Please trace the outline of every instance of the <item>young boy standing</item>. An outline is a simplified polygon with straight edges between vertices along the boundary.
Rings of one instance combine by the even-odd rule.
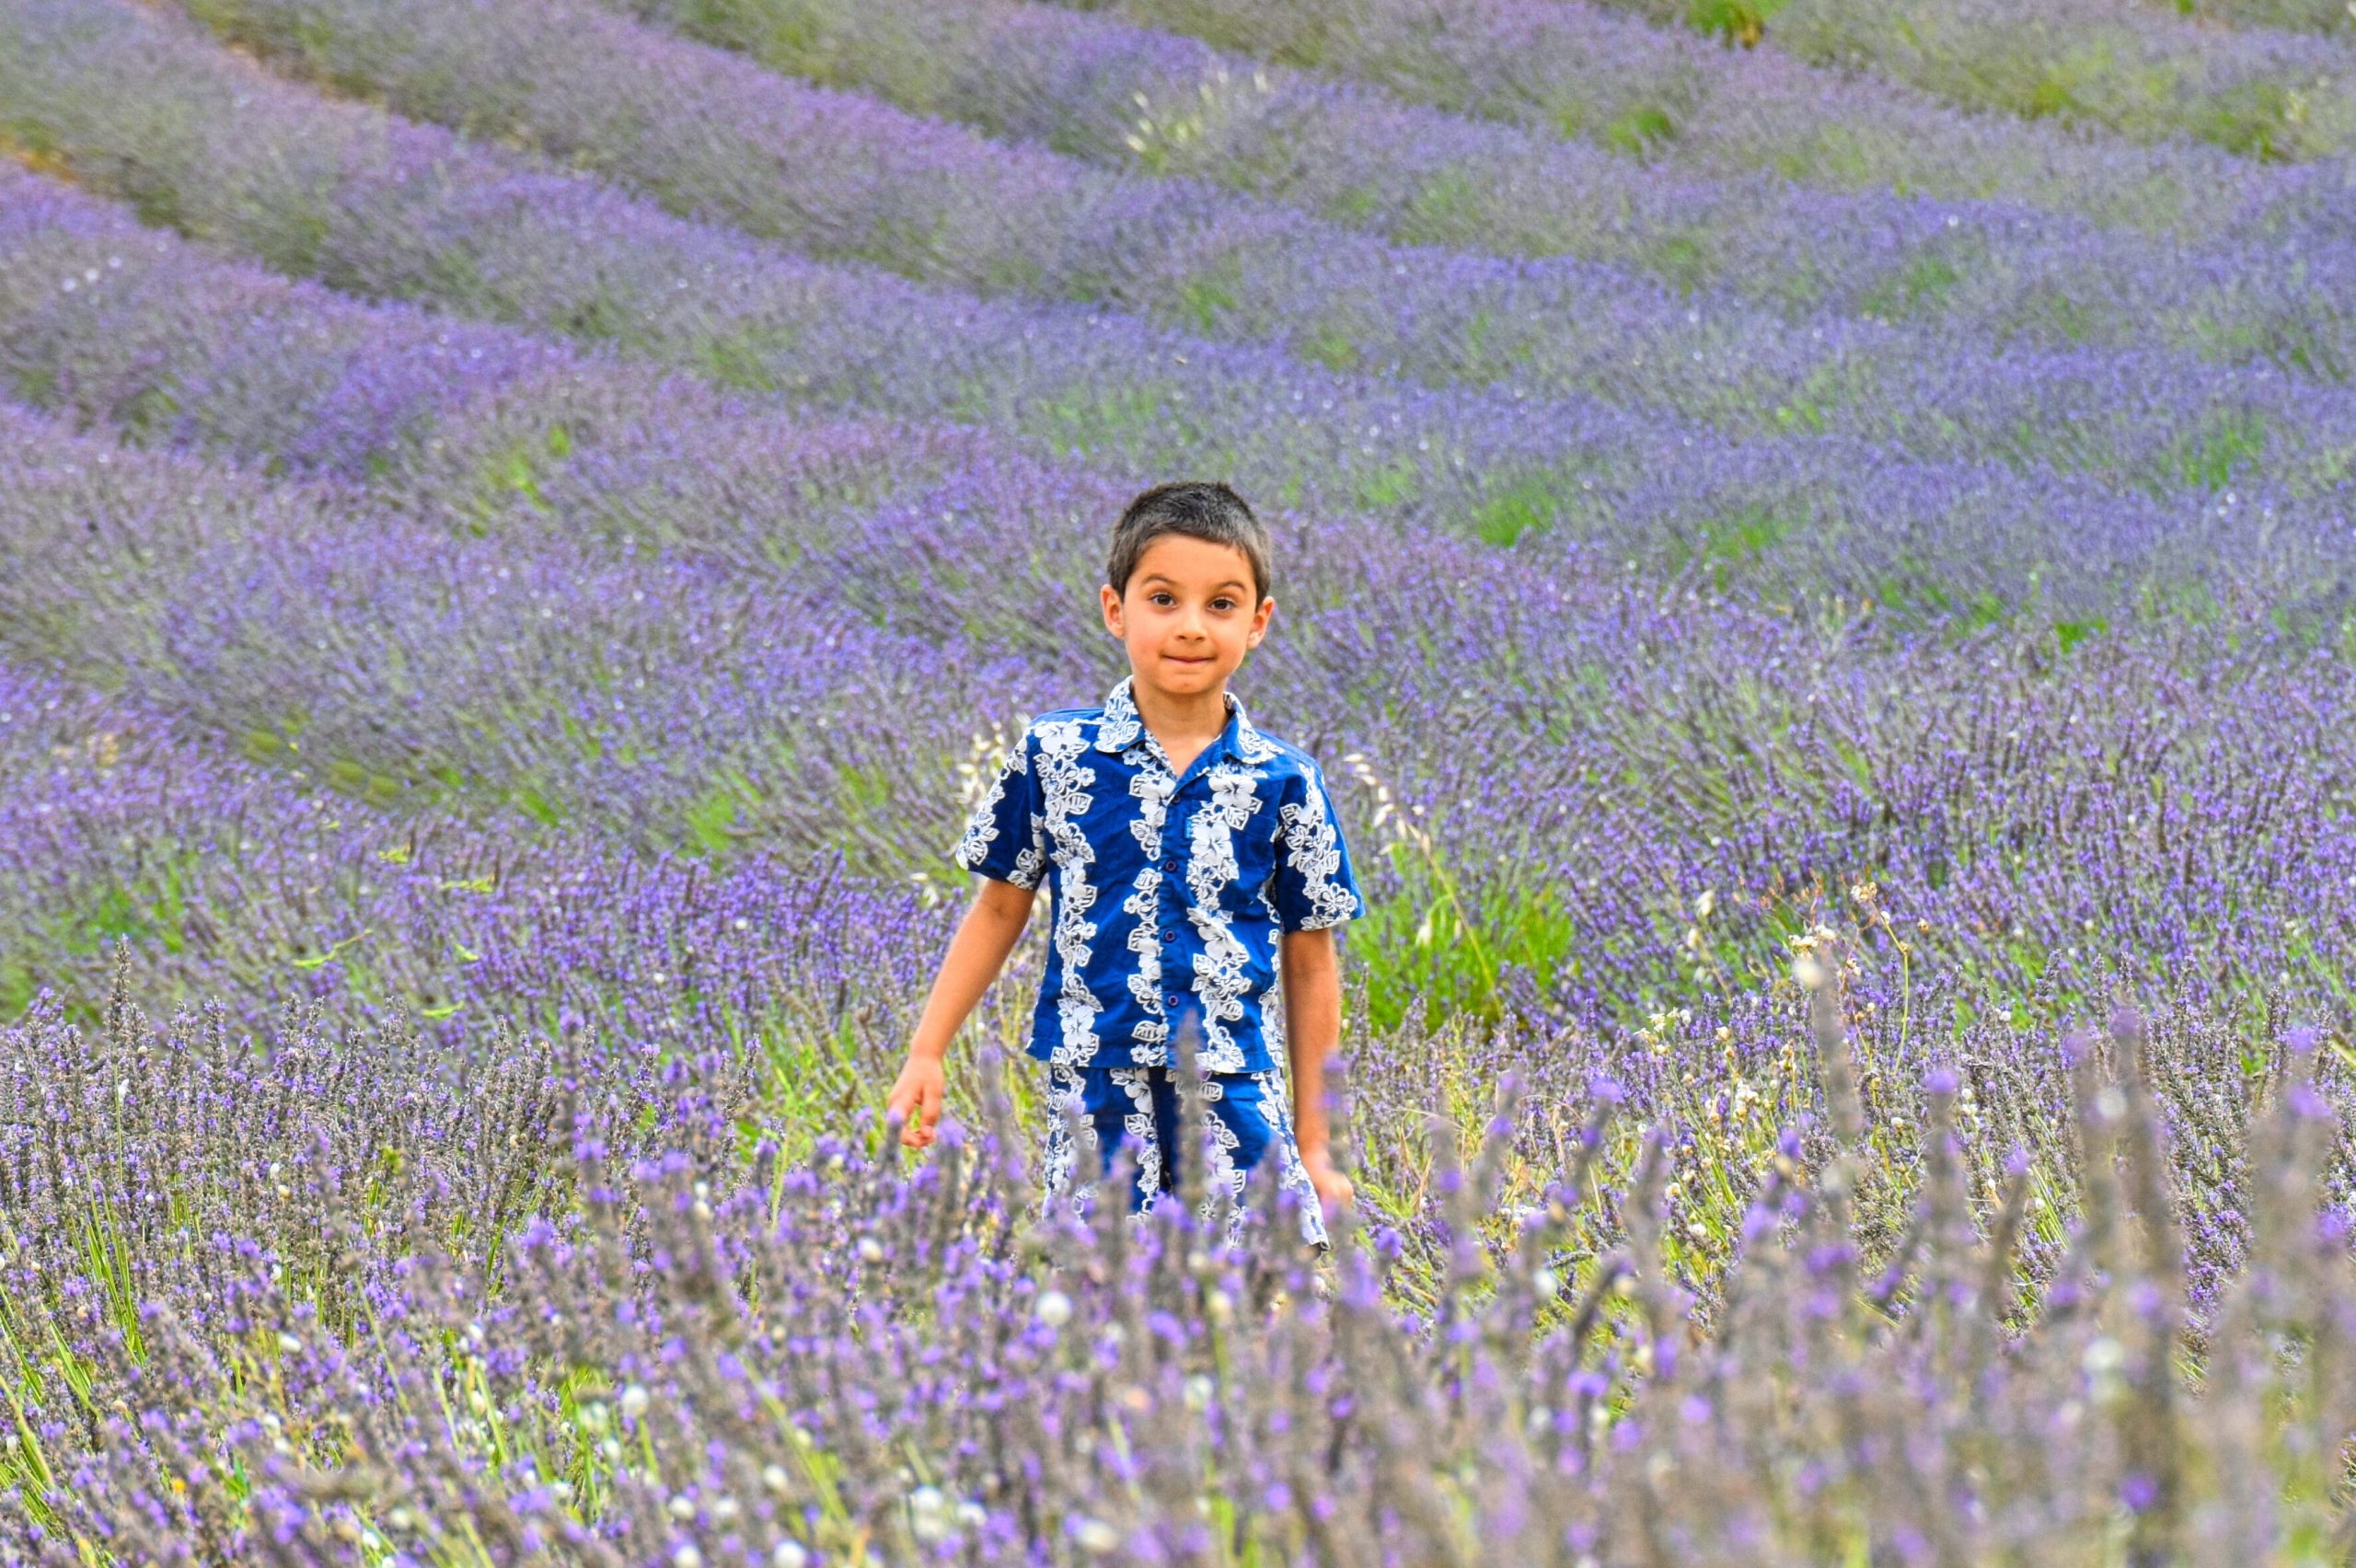
[[[941,1108],[946,1049],[1025,928],[1037,887],[1050,886],[1052,944],[1027,1050],[1046,1063],[1052,1100],[1074,1104],[1105,1169],[1126,1141],[1137,1147],[1136,1209],[1178,1191],[1177,1030],[1194,1027],[1212,1145],[1203,1191],[1234,1197],[1239,1225],[1246,1180],[1258,1170],[1297,1193],[1303,1241],[1325,1245],[1324,1206],[1348,1205],[1353,1189],[1330,1160],[1323,1101],[1324,1063],[1339,1044],[1340,983],[1334,927],[1362,913],[1363,902],[1318,765],[1304,752],[1256,728],[1226,684],[1265,632],[1272,612],[1269,535],[1241,498],[1224,484],[1178,483],[1146,490],[1118,520],[1101,597],[1104,626],[1126,645],[1131,671],[1097,708],[1060,709],[1034,719],[971,819],[953,858],[986,879],[950,945],[887,1103],[910,1147],[929,1145]],[[1078,1157],[1060,1114],[1051,1119],[1045,1173],[1046,1204],[1088,1202],[1071,1182]]]

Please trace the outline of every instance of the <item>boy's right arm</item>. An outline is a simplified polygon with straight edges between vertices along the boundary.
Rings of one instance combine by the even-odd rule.
[[[984,878],[949,947],[910,1043],[907,1059],[887,1099],[887,1112],[902,1118],[901,1143],[911,1148],[925,1147],[933,1140],[945,1090],[944,1060],[954,1035],[999,973],[1026,925],[1036,892],[995,878]]]

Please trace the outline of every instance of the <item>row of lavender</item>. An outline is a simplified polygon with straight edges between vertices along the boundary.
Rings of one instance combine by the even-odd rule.
[[[761,1041],[811,1097],[841,1095],[851,1059],[886,1055],[928,950],[945,938],[950,912],[918,893],[799,859],[746,851],[726,867],[643,857],[590,834],[548,828],[525,817],[388,809],[318,788],[308,774],[246,761],[217,737],[178,737],[186,719],[17,666],[0,666],[1,921],[12,938],[0,966],[0,1009],[17,1019],[42,994],[90,1021],[114,961],[132,962],[143,994],[227,1008],[237,1030],[268,1029],[286,1008],[322,1007],[343,1023],[404,1011],[447,1050],[499,1022],[538,1036],[656,1066],[667,1047]],[[846,1043],[818,1020],[851,993],[871,1001],[859,1038]]]
[[[2081,470],[2108,486],[2165,491],[2269,480],[2297,495],[2336,487],[2356,459],[2356,396],[2291,375],[2271,360],[2225,368],[2154,349],[1987,351],[1978,330],[1931,326],[1911,332],[1827,316],[1807,324],[1670,294],[1657,285],[1564,258],[1526,263],[1398,247],[1191,181],[1119,178],[1044,151],[1003,145],[860,100],[780,80],[733,56],[668,40],[595,9],[416,0],[383,6],[284,0],[212,8],[229,35],[334,83],[363,86],[410,113],[535,144],[554,159],[585,166],[671,208],[827,258],[863,261],[986,294],[1112,304],[1167,328],[1281,347],[1296,359],[1449,387],[1495,386],[1522,397],[1596,398],[1666,428],[1665,416],[1746,442],[1820,431],[1940,461]],[[35,31],[25,51],[49,76],[13,90],[53,117],[61,147],[121,141],[139,124],[110,110],[123,93],[171,91],[198,126],[226,85],[160,86],[129,75],[110,52],[61,82],[68,52]],[[2327,364],[2346,360],[2328,314],[2289,304],[2223,329],[2266,337],[2304,330]]]
[[[1898,7],[1842,0],[1770,0],[1694,7],[1686,0],[1605,0],[1674,25],[1694,20],[1759,37],[1817,64],[1869,68],[1963,107],[2073,122],[2140,143],[2199,139],[2246,156],[2282,161],[2343,156],[2356,142],[2356,48],[2344,36],[2351,14],[2314,0],[2234,0],[2246,25],[2233,31],[2186,20],[2150,0],[1915,0]],[[2284,23],[2307,30],[2276,31]]]
[[[722,6],[684,0],[640,0],[636,12],[699,39],[744,51],[771,68],[883,95],[907,108],[1137,172],[1198,179],[1412,244],[1509,255],[1570,255],[1650,274],[1686,291],[1724,291],[1807,321],[1812,314],[1940,322],[1954,336],[1923,341],[1923,353],[1975,339],[2066,347],[2178,347],[2226,361],[2268,356],[2334,376],[2346,374],[2339,337],[2350,258],[2319,247],[2281,268],[2282,232],[2307,205],[2282,188],[2237,190],[2225,232],[2199,241],[2097,227],[2081,214],[2027,212],[2015,202],[1820,191],[1778,180],[1701,179],[1612,150],[1410,103],[1356,82],[1340,82],[1116,19],[1022,0],[846,5],[839,0],[751,0]],[[294,8],[213,6],[202,14],[245,33]],[[1158,21],[1184,22],[1182,7],[1138,7]],[[1428,40],[1435,72],[1454,43]]]
[[[2328,32],[2356,28],[2356,12],[2350,12],[2344,4],[2335,7],[2326,0],[2194,0],[2193,4],[2178,8],[2185,13],[2235,26],[2254,26],[2284,29],[2305,29]]]

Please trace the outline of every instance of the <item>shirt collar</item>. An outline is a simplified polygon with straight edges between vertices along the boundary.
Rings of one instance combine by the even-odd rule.
[[[1132,695],[1134,675],[1124,676],[1107,694],[1096,744],[1099,751],[1116,754],[1126,750],[1143,736],[1160,751],[1144,726]],[[1232,761],[1257,760],[1265,750],[1241,698],[1230,691],[1224,694],[1230,720],[1213,748]]]

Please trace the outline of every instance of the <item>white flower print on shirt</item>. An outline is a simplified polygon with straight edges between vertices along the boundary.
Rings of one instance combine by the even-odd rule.
[[[1099,927],[1085,917],[1096,896],[1087,874],[1094,854],[1079,821],[1091,802],[1086,788],[1094,782],[1095,772],[1076,760],[1088,749],[1089,740],[1077,721],[1040,721],[1038,770],[1045,795],[1045,824],[1057,872],[1054,940],[1064,973],[1057,1002],[1062,1037],[1054,1053],[1055,1059],[1080,1065],[1092,1058],[1099,1042],[1094,1025],[1102,1006],[1087,984],[1091,947]]]
[[[1162,1180],[1162,1153],[1154,1112],[1153,1094],[1147,1068],[1113,1069],[1110,1075],[1115,1086],[1127,1097],[1130,1106],[1124,1117],[1124,1134],[1135,1150],[1138,1162],[1136,1184],[1145,1192],[1154,1195],[1144,1206],[1149,1213],[1159,1199]]]
[[[1233,933],[1221,904],[1221,892],[1240,878],[1232,834],[1245,827],[1259,807],[1256,771],[1218,765],[1210,769],[1207,779],[1213,799],[1195,813],[1189,824],[1190,854],[1187,874],[1191,900],[1190,917],[1203,945],[1195,956],[1195,990],[1204,1006],[1203,1068],[1212,1072],[1240,1072],[1245,1068],[1242,1052],[1227,1025],[1244,1018],[1243,997],[1249,987],[1249,951]]]
[[[1028,736],[1022,737],[994,775],[988,791],[971,812],[960,840],[950,857],[957,864],[971,870],[985,864],[990,846],[999,836],[999,821],[1011,782],[1029,778]],[[1020,847],[1005,879],[1020,888],[1036,889],[1047,863],[1045,848],[1034,831],[1032,842]]]
[[[1130,827],[1146,856],[1123,910],[1134,919],[1126,945],[1135,961],[1127,985],[1142,1013],[1132,1028],[1131,1063],[1139,1066],[1166,1064],[1169,1026],[1163,1005],[1160,932],[1160,905],[1163,876],[1160,863],[1161,836],[1166,822],[1168,799],[1176,780],[1160,763],[1149,759],[1131,781],[1130,793],[1139,801],[1138,813]]]
[[[1041,1173],[1044,1187],[1040,1217],[1052,1220],[1059,1205],[1067,1205],[1075,1218],[1085,1216],[1086,1191],[1074,1181],[1080,1155],[1074,1136],[1095,1148],[1097,1141],[1092,1124],[1088,1121],[1083,1076],[1077,1070],[1057,1062],[1048,1066],[1047,1126]]]
[[[982,863],[988,845],[997,837],[996,814],[1005,797],[1005,776],[1001,772],[994,780],[986,798],[972,811],[952,859],[962,865],[972,866]],[[1014,766],[1011,758],[1008,767]]]
[[[1312,769],[1305,781],[1305,800],[1281,807],[1278,813],[1288,859],[1302,882],[1302,893],[1311,908],[1301,928],[1330,927],[1354,917],[1359,910],[1358,895],[1335,879],[1343,859],[1318,775]]]

